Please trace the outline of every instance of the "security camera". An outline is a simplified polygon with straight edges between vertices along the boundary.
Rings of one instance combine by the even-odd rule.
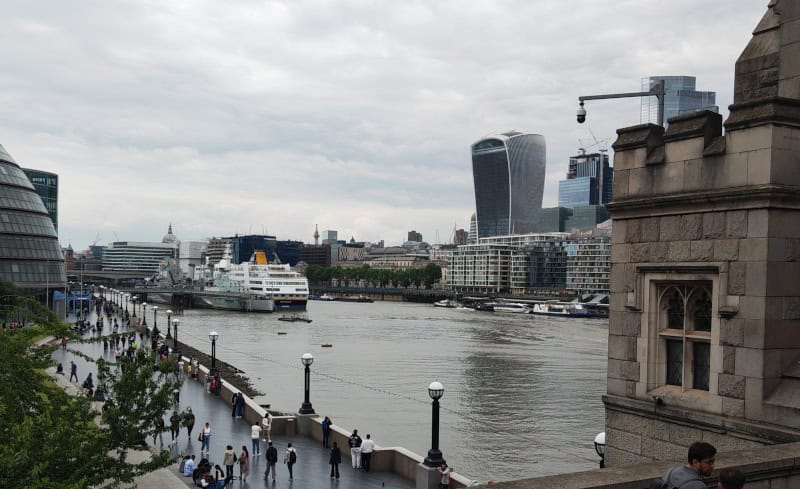
[[[577,122],[580,123],[584,123],[586,119],[586,113],[587,113],[584,107],[584,103],[582,100],[579,105],[579,109],[577,111]]]

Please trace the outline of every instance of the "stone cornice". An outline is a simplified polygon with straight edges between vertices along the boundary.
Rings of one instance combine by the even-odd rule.
[[[786,97],[771,97],[729,105],[730,115],[724,125],[727,131],[731,131],[768,124],[786,125],[800,127],[800,100]]]

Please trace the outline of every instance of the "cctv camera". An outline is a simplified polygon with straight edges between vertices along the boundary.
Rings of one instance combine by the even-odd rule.
[[[581,101],[577,113],[577,122],[580,123],[584,123],[586,119],[586,110],[585,110],[583,101]]]

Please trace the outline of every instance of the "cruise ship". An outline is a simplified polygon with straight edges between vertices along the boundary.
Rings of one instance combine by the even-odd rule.
[[[269,264],[264,251],[256,251],[248,263],[232,264],[229,247],[220,262],[212,267],[204,266],[195,268],[195,281],[203,283],[203,294],[193,294],[193,306],[198,307],[259,312],[272,312],[277,310],[306,309],[309,289],[307,278],[292,270],[288,264]]]

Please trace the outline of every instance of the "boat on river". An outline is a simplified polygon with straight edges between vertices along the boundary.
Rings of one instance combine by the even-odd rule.
[[[576,317],[588,317],[592,314],[580,304],[576,303],[538,303],[533,305],[532,313],[538,315]]]
[[[445,299],[443,300],[437,301],[432,304],[436,307],[451,308],[455,308],[461,306],[461,304],[457,301],[450,299]]]
[[[530,314],[532,310],[528,305],[520,303],[504,302],[495,302],[493,305],[493,310],[496,312],[513,313],[526,314]]]
[[[307,314],[303,313],[293,313],[291,314],[285,314],[278,318],[279,321],[292,322],[300,322],[311,323],[312,319],[309,318]]]

